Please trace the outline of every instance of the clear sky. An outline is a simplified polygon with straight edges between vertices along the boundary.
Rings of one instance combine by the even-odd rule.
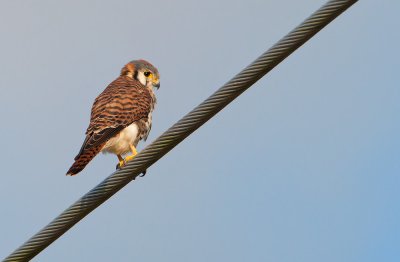
[[[40,261],[400,261],[400,136],[400,87],[398,78],[400,65],[399,0],[380,1],[364,0],[356,4],[205,125],[148,170],[147,176],[134,181],[84,219],[34,259]],[[77,177],[64,176],[83,142],[93,100],[118,74],[121,67],[132,59],[145,58],[158,67],[161,75],[161,85],[151,133],[143,148],[322,5],[326,0],[172,1],[38,1],[0,1],[0,104],[1,132],[0,235],[0,258],[6,256],[49,222],[67,207],[113,172],[118,159],[111,155],[100,155]]]

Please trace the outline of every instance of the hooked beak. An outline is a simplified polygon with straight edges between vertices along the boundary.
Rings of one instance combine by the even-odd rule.
[[[160,87],[160,82],[156,82],[158,83],[154,83],[153,86],[157,88],[157,91]]]
[[[152,79],[151,78],[153,87],[157,88],[157,91],[160,87],[160,81],[158,77],[157,77],[153,74],[151,75]]]
[[[152,85],[158,89],[160,88],[160,83],[159,83]]]

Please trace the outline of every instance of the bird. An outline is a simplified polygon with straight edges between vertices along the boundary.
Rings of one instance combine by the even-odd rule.
[[[91,109],[90,122],[86,132],[86,137],[77,156],[74,158],[74,162],[65,175],[74,176],[83,170],[86,166],[99,152],[115,154],[118,158],[117,169],[123,167],[137,155],[137,145],[140,140],[146,140],[151,129],[152,123],[152,115],[156,102],[156,97],[153,89],[159,89],[160,85],[160,76],[158,70],[152,64],[145,60],[141,59],[128,62],[120,71],[120,76],[110,83],[100,95],[95,100]],[[130,156],[122,157],[130,152]]]

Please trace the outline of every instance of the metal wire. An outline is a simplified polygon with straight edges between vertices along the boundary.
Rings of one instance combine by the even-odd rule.
[[[109,198],[163,156],[237,97],[319,31],[358,0],[332,0],[327,3],[247,67],[169,129],[137,155],[135,159],[127,164],[124,168],[111,175],[72,205],[5,259],[4,261],[28,261],[48,246],[84,217]]]

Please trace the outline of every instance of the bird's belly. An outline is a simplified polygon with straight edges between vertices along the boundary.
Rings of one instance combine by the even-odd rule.
[[[133,123],[124,129],[116,136],[107,141],[105,145],[102,150],[103,153],[112,153],[121,155],[130,152],[130,144],[136,146],[138,142],[139,138],[139,128],[137,124]]]

